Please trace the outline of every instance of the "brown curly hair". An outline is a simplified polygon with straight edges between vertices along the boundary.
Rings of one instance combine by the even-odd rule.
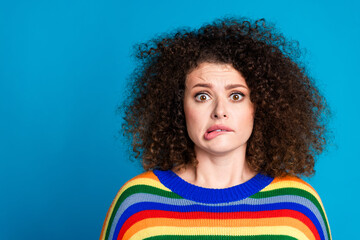
[[[144,170],[155,169],[166,170],[191,164],[197,165],[194,146],[187,133],[183,105],[186,75],[203,62],[230,64],[243,75],[251,91],[250,98],[256,108],[253,131],[247,143],[246,161],[253,170],[275,177],[289,174],[311,176],[314,172],[315,157],[323,151],[326,144],[326,120],[329,113],[325,100],[306,71],[301,61],[301,52],[296,41],[287,41],[272,24],[265,23],[264,19],[257,20],[225,18],[213,22],[198,29],[181,29],[135,46],[135,55],[138,62],[137,67],[130,77],[131,82],[129,98],[118,108],[124,115],[123,131],[132,142],[133,150],[137,158],[141,158]]]

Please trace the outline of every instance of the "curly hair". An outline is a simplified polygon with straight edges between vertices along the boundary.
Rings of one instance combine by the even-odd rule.
[[[122,126],[124,133],[131,141],[135,157],[141,159],[144,170],[156,169],[167,170],[175,167],[180,168],[188,164],[196,166],[197,162],[194,150],[194,145],[187,133],[183,104],[186,75],[203,62],[230,64],[243,75],[251,91],[250,98],[256,109],[252,134],[247,142],[246,161],[253,170],[270,176],[297,175],[309,176],[314,174],[315,157],[324,150],[326,143],[326,121],[329,111],[324,98],[305,69],[304,64],[300,61],[302,52],[295,41],[289,41],[271,24],[265,23],[264,19],[257,20],[226,18],[217,20],[198,29],[180,29],[135,46],[135,56],[139,63],[130,77],[131,82],[129,98],[118,108],[124,115],[124,122]]]

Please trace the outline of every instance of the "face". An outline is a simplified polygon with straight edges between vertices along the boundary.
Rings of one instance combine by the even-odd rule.
[[[202,151],[214,155],[223,155],[231,152],[240,150],[245,152],[246,148],[246,144],[252,132],[254,119],[254,107],[250,99],[250,91],[243,76],[230,65],[226,64],[206,63],[202,63],[187,75],[184,99],[184,109],[188,134],[195,146],[195,152]]]

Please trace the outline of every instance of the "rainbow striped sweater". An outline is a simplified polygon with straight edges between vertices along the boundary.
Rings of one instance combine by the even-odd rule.
[[[142,174],[128,181],[120,190],[113,202],[107,214],[99,240],[129,239],[134,240],[142,239],[151,240],[178,239],[186,240],[195,239],[242,239],[246,240],[263,239],[269,240],[294,239],[308,240],[319,239],[331,240],[331,235],[326,215],[321,201],[318,195],[312,187],[301,179],[295,177],[273,178],[264,175],[258,174],[247,182],[233,187],[222,189],[212,189],[199,187],[186,182],[171,171],[162,171],[154,170]]]

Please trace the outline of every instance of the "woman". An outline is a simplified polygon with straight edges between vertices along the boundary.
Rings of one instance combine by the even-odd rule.
[[[140,61],[139,67],[133,74],[133,93],[125,108],[125,120],[124,129],[132,141],[134,151],[141,160],[146,172],[130,180],[120,189],[107,214],[100,239],[331,239],[330,229],[321,200],[313,188],[297,176],[311,176],[314,172],[314,157],[323,151],[326,143],[325,136],[326,104],[305,69],[298,60],[300,55],[295,43],[286,40],[274,27],[265,25],[265,20],[252,21],[244,19],[223,19],[195,30],[180,30],[172,34],[155,39],[146,44],[140,45],[137,56]]]

